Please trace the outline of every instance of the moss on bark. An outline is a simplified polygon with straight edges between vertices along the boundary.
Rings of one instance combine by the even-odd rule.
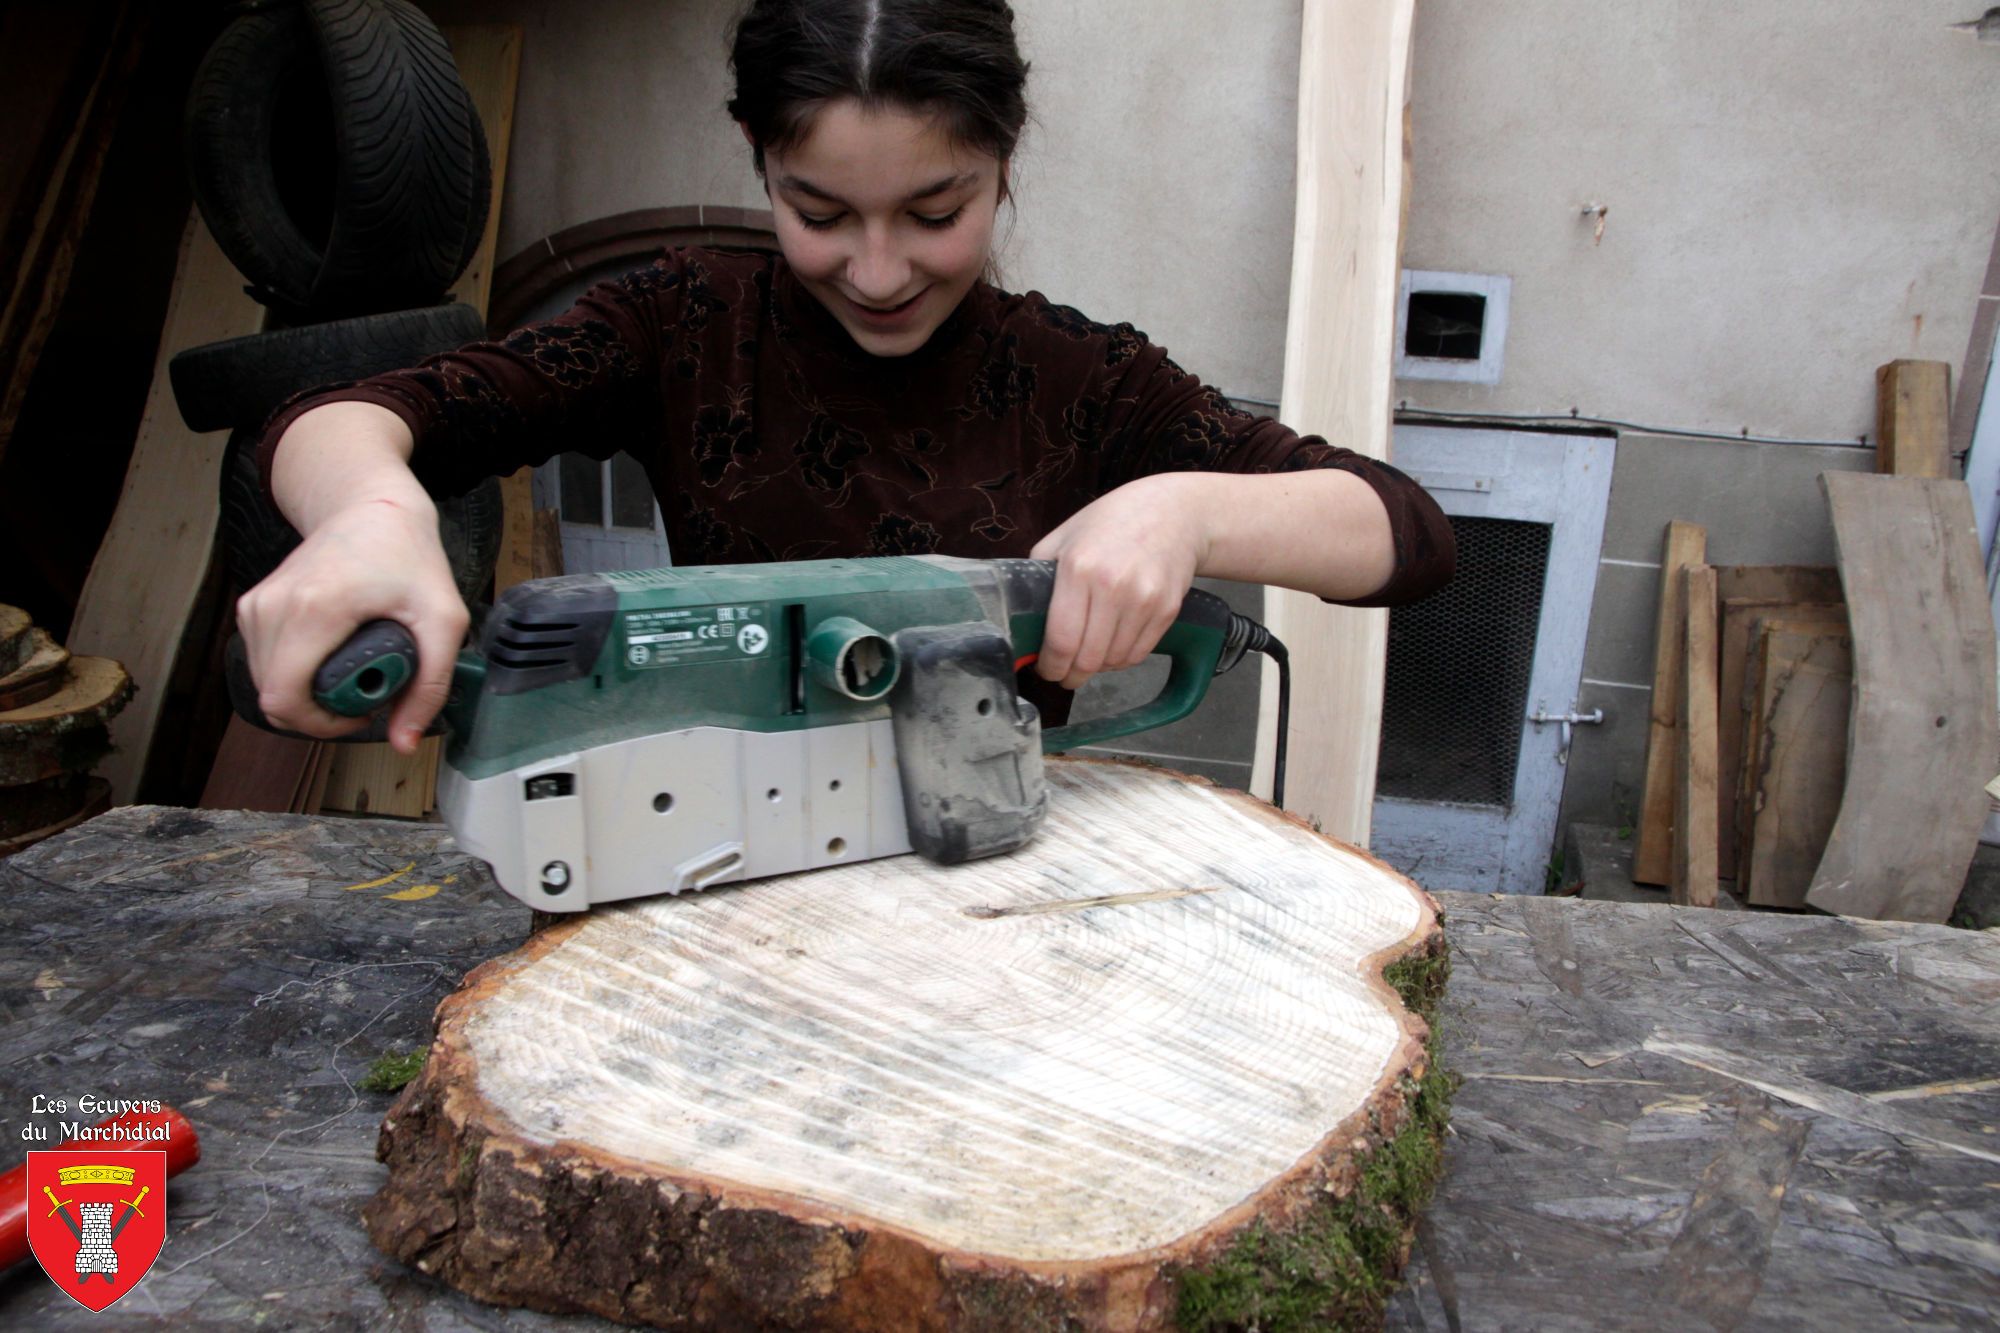
[[[1380,1146],[1359,1159],[1359,1179],[1346,1194],[1322,1196],[1295,1224],[1280,1232],[1259,1221],[1247,1228],[1215,1262],[1177,1274],[1176,1324],[1187,1333],[1302,1333],[1379,1327],[1406,1263],[1416,1218],[1430,1198],[1443,1164],[1443,1141],[1450,1099],[1459,1080],[1442,1066],[1437,1012],[1451,968],[1440,932],[1436,949],[1399,960],[1384,969],[1384,978],[1430,1028],[1422,1077],[1401,1080],[1404,1121]]]

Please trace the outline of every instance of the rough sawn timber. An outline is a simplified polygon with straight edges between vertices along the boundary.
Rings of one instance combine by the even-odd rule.
[[[556,926],[474,972],[441,1007],[429,1060],[384,1120],[377,1151],[391,1174],[365,1215],[378,1248],[483,1300],[681,1328],[1103,1330],[1173,1328],[1182,1278],[1207,1275],[1239,1245],[1323,1223],[1331,1201],[1355,1195],[1373,1158],[1402,1146],[1427,1069],[1426,1028],[1382,978],[1385,964],[1442,957],[1442,933],[1430,898],[1393,870],[1238,792],[1140,765],[1051,761],[1048,824],[1022,852],[950,868],[901,857],[616,907]],[[1399,1270],[1415,1219],[1405,1216],[1384,1265]]]
[[[1948,919],[1964,885],[1989,805],[1984,786],[2000,762],[2000,732],[1996,731],[1995,634],[1969,489],[1961,482],[1910,477],[1825,474],[1820,478],[1829,502],[1852,630],[1853,692],[1846,779],[1838,814],[1805,900],[1810,906],[1842,915],[1938,922]]]

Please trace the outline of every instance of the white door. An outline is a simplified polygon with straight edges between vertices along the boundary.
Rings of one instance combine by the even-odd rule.
[[[1458,540],[1458,572],[1451,586],[1429,599],[1391,612],[1383,724],[1370,850],[1431,890],[1542,893],[1555,837],[1574,704],[1578,691],[1612,473],[1615,444],[1601,437],[1404,425],[1396,428],[1393,461],[1424,484],[1451,518]]]
[[[533,483],[535,507],[559,510],[565,574],[657,568],[671,564],[663,523],[651,486],[640,463],[630,453],[621,453],[605,463],[577,453],[559,455],[536,470]]]

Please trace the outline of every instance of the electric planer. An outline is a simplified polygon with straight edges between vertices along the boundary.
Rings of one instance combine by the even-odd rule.
[[[538,911],[573,912],[604,903],[915,851],[946,865],[1009,851],[1030,840],[1047,810],[1042,755],[1166,725],[1199,705],[1211,679],[1254,649],[1284,664],[1283,645],[1214,595],[1194,588],[1154,652],[1170,658],[1169,678],[1156,698],[1116,715],[1047,729],[1015,680],[1039,649],[1056,570],[1053,562],[918,556],[605,572],[530,581],[506,590],[483,619],[477,651],[461,652],[440,722],[447,738],[438,787],[439,810],[464,850],[487,861],[503,888]],[[416,672],[415,646],[402,625],[378,620],[356,632],[316,673],[315,699],[338,715],[379,713]],[[265,727],[239,641],[230,660],[230,694],[240,714]],[[1282,804],[1282,757],[1273,799]]]

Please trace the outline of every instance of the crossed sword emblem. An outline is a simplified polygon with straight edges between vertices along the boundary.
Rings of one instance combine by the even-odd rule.
[[[124,1210],[116,1221],[110,1233],[110,1240],[113,1245],[134,1216],[143,1216],[141,1204],[150,1191],[150,1186],[142,1186],[137,1196],[130,1200],[121,1201],[125,1206]],[[59,1215],[65,1225],[82,1245],[83,1239],[81,1225],[69,1212],[68,1208],[73,1201],[60,1200],[55,1196],[51,1187],[44,1184],[44,1192],[53,1204],[49,1215]],[[116,1281],[110,1274],[104,1274],[107,1283]],[[89,1274],[85,1274],[81,1281],[88,1281]]]

